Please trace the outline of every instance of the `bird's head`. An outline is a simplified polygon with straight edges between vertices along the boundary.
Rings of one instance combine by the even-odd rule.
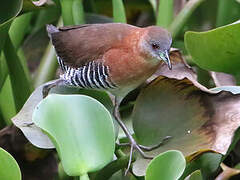
[[[156,26],[149,26],[151,27],[147,27],[145,32],[143,36],[141,37],[140,42],[140,48],[144,54],[146,54],[156,61],[158,61],[163,60],[168,66],[170,70],[172,68],[171,63],[169,57],[169,53],[172,42],[172,39],[170,33],[166,30],[160,27]]]

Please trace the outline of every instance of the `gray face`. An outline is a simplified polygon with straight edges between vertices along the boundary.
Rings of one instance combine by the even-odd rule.
[[[171,65],[170,60],[168,55],[171,47],[172,39],[170,35],[167,30],[164,29],[156,26],[152,26],[148,28],[148,32],[144,38],[144,39],[142,42],[142,46],[144,51],[153,58],[159,60],[163,60],[169,67],[169,69],[171,69]]]

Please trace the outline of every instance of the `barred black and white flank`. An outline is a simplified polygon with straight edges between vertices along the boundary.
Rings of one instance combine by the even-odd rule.
[[[112,89],[118,87],[110,80],[109,75],[109,70],[108,66],[104,66],[102,63],[96,62],[91,62],[82,67],[78,68],[74,68],[66,66],[65,66],[63,61],[58,57],[58,62],[63,72],[65,72],[59,77],[62,79],[68,84],[70,85],[79,87],[84,88],[104,89]]]

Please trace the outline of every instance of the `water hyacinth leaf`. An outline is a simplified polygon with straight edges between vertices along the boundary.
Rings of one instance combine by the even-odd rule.
[[[54,148],[54,146],[51,141],[46,134],[43,133],[40,128],[33,124],[32,120],[32,116],[34,109],[37,105],[43,98],[42,96],[42,92],[43,86],[49,84],[47,83],[43,84],[45,85],[40,86],[34,90],[34,91],[28,99],[22,108],[15,117],[12,118],[12,123],[13,121],[14,125],[21,129],[21,130],[27,139],[34,145],[40,148]]]
[[[222,160],[222,155],[213,151],[201,150],[186,157],[187,165],[185,170],[183,174],[180,179],[180,180],[184,180],[187,176],[197,170],[199,170],[201,171],[201,175],[203,178],[204,179],[214,179],[215,173],[219,167]]]
[[[239,127],[240,119],[240,112],[239,108],[240,102],[240,95],[222,91],[219,93],[214,92],[210,93],[201,90],[186,78],[182,80],[168,79],[160,76],[145,87],[142,90],[136,101],[133,113],[133,127],[138,143],[145,145],[152,145],[160,143],[164,137],[169,136],[173,137],[168,142],[159,148],[147,154],[154,156],[164,151],[173,149],[180,150],[185,155],[189,155],[202,149],[209,149],[226,155],[226,153],[234,135],[235,130]],[[136,164],[141,163],[137,159]],[[142,174],[145,170],[141,170]],[[137,169],[136,171],[141,174]]]
[[[108,163],[112,161],[115,147],[115,140],[113,122],[110,114],[104,106],[96,100],[90,97],[83,95],[63,95],[51,94],[41,101],[35,109],[33,115],[33,120],[35,124],[43,129],[52,138],[62,162],[63,167],[67,174],[73,176],[79,176],[87,173],[96,171],[104,167]]]
[[[240,63],[239,65],[240,52],[238,47],[240,46],[240,33],[239,35],[240,27],[240,23],[236,23],[217,28],[209,31],[203,32],[186,32],[184,37],[185,45],[188,51],[192,57],[194,62],[202,68],[208,70],[233,74],[239,73]]]
[[[161,177],[161,179],[168,180],[178,179],[183,174],[186,164],[185,158],[184,158],[183,154],[179,151],[171,150],[158,155],[158,156],[153,159],[148,166],[147,170],[146,171],[146,175],[145,179],[148,180],[159,180],[159,177]]]
[[[189,180],[202,180],[201,170],[200,172],[200,170],[196,170],[198,171],[194,171],[189,177]]]
[[[21,172],[19,167],[16,161],[8,152],[1,148],[0,149],[0,179],[5,180],[21,180]]]
[[[43,133],[40,128],[38,128],[34,123],[33,125],[32,116],[33,112],[38,103],[43,99],[42,94],[42,90],[44,86],[50,84],[48,83],[53,83],[57,80],[55,80],[44,84],[35,89],[34,91],[28,99],[21,110],[20,111],[16,116],[12,118],[14,125],[21,129],[21,130],[29,141],[34,145],[40,148],[44,148],[48,149],[50,148],[54,148],[54,146],[51,141],[46,134]],[[100,102],[111,112],[113,107],[112,102],[108,95],[104,92],[98,91],[91,90],[93,91],[76,88],[64,87],[58,87],[51,89],[50,93],[63,94],[82,94],[90,96],[96,99]],[[118,128],[119,127],[115,126],[116,135],[117,137]]]

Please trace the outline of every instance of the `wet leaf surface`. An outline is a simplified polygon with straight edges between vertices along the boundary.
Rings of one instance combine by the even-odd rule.
[[[56,81],[51,81],[49,82],[44,84],[35,89],[35,90],[28,99],[21,110],[16,116],[12,118],[13,123],[19,128],[20,128],[28,140],[33,144],[38,147],[43,148],[54,148],[54,146],[48,136],[43,133],[40,128],[39,128],[33,124],[32,117],[33,112],[38,103],[43,99],[42,94],[42,90],[43,86]],[[111,112],[113,107],[112,102],[107,93],[99,91],[79,89],[80,88],[61,87],[58,87],[51,89],[50,93],[65,94],[82,94],[90,96],[96,99],[103,104],[104,104],[107,109]],[[118,130],[118,126],[117,126],[115,121],[114,120],[115,126],[115,130],[117,136]]]
[[[186,78],[182,80],[170,79],[160,76],[144,88],[142,90],[136,101],[133,113],[133,127],[138,143],[145,145],[153,145],[159,143],[165,136],[172,136],[172,138],[163,146],[149,153],[151,155],[157,156],[156,155],[167,150],[175,149],[181,151],[185,155],[189,155],[202,149],[209,149],[224,154],[226,153],[230,145],[235,131],[238,127],[240,122],[240,112],[239,108],[240,102],[240,95],[222,91],[217,94],[208,93],[193,85],[193,83]],[[135,168],[139,164],[147,160],[137,160],[135,163]],[[144,168],[144,167],[137,170],[139,174],[143,174],[138,170]]]
[[[234,74],[239,72],[240,65],[239,63],[240,53],[239,49],[240,43],[240,33],[239,35],[240,27],[240,23],[236,23],[224,26],[209,31],[203,32],[186,32],[184,39],[185,45],[188,51],[192,57],[194,62],[202,68],[208,70],[229,73]]]
[[[171,150],[158,155],[158,156],[151,161],[146,171],[146,175],[145,179],[148,180],[159,180],[159,176],[160,177],[165,180],[171,180],[180,178],[184,171],[186,164],[186,162],[184,157],[181,152],[173,150]]]
[[[90,172],[98,171],[111,161],[112,161],[115,148],[114,128],[111,116],[107,109],[100,103],[96,100],[88,96],[82,95],[63,95],[51,94],[41,101],[34,110],[33,117],[33,121],[36,125],[44,130],[51,138],[61,159],[63,167],[66,173],[71,176],[80,176]]]
[[[19,167],[16,161],[8,152],[1,148],[0,149],[0,163],[1,161],[0,168],[1,168],[0,173],[0,179],[7,180],[21,180],[21,172]]]

